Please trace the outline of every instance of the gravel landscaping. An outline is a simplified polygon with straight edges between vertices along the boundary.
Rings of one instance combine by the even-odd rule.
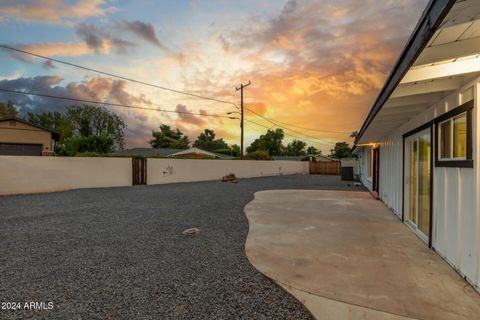
[[[251,266],[244,255],[244,244],[248,231],[248,223],[242,208],[253,199],[254,191],[271,189],[330,189],[365,190],[360,187],[348,186],[337,177],[308,175],[243,179],[237,184],[225,182],[208,182],[117,188],[75,190],[66,192],[23,196],[0,197],[0,293],[2,308],[7,306],[2,302],[21,302],[20,310],[0,310],[0,319],[311,319],[310,314],[298,301]],[[25,302],[45,302],[45,308],[33,311],[25,308]],[[182,235],[182,230],[198,227],[201,233],[193,236]],[[53,302],[53,309],[48,309],[47,302]]]

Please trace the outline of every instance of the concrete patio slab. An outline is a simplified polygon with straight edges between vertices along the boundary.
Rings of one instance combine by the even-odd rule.
[[[389,211],[382,202],[375,200],[367,192],[302,190],[257,191],[254,200],[244,208],[251,227],[246,242],[246,253],[251,263],[260,271],[282,285],[304,303],[317,318],[322,319],[400,319],[404,317],[416,319],[478,319],[480,312],[480,296],[445,262]]]

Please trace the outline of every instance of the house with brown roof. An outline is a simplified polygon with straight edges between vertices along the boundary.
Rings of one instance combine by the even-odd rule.
[[[33,124],[14,116],[5,116],[0,118],[0,155],[15,155],[44,156],[51,156],[53,153],[55,142],[59,140],[59,134],[52,130]]]

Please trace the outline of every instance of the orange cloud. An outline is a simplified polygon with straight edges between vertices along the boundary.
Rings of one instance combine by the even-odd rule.
[[[115,7],[111,6],[103,6],[108,2],[105,0],[88,0],[78,1],[74,3],[70,3],[65,0],[44,0],[28,1],[20,0],[14,5],[0,7],[0,14],[26,21],[34,21],[54,23],[58,23],[65,22],[70,23],[74,20],[83,19],[89,17],[96,17],[103,16],[107,13],[115,11]]]

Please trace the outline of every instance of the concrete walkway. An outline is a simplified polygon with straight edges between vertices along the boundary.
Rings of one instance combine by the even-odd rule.
[[[458,274],[388,210],[381,201],[374,200],[367,192],[304,190],[257,191],[254,200],[244,208],[250,224],[246,247],[247,256],[252,264],[263,273],[277,282],[303,302],[318,319],[478,319],[480,312],[480,296]]]

